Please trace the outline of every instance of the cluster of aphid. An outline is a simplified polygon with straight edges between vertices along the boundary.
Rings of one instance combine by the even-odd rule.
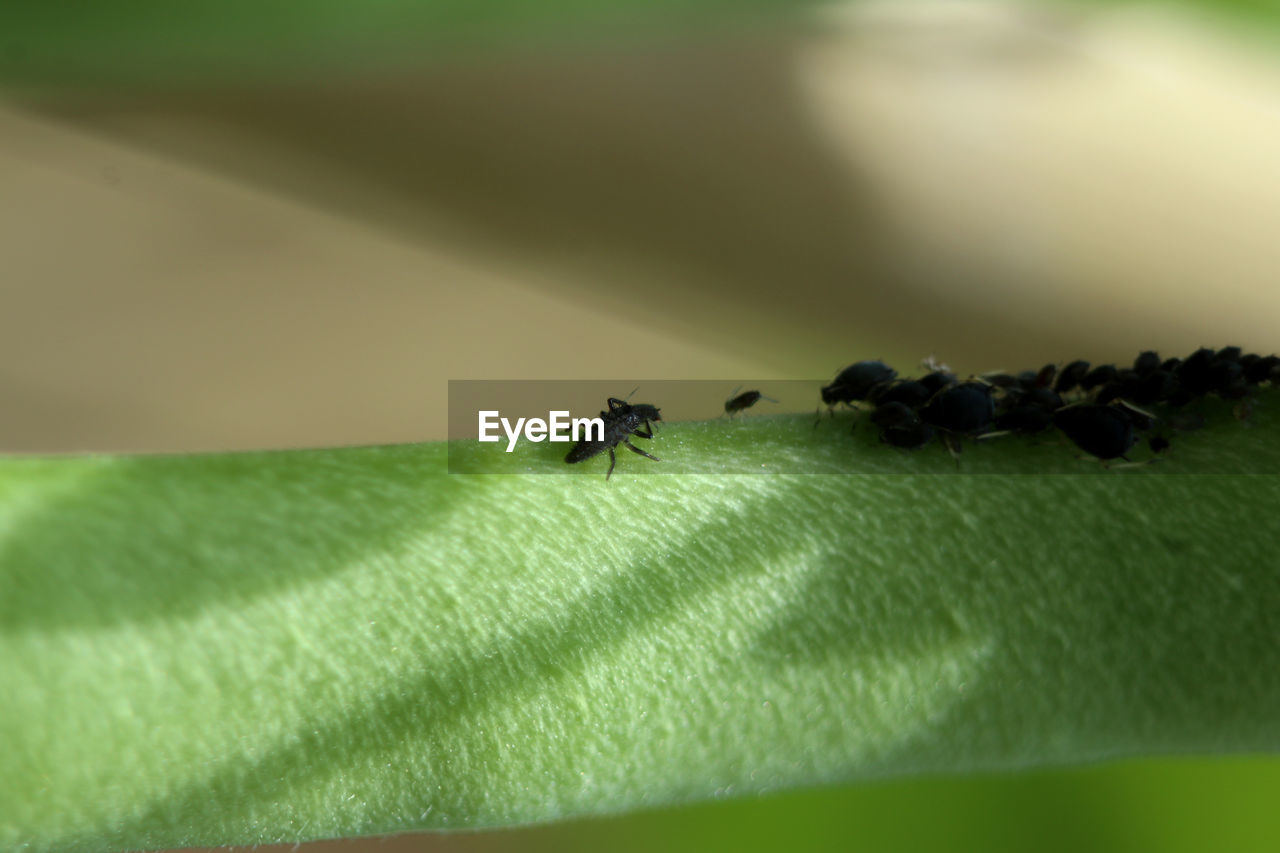
[[[896,371],[879,361],[862,361],[845,368],[820,393],[827,406],[867,404],[873,407],[871,418],[884,442],[900,448],[920,448],[939,435],[954,453],[963,437],[986,438],[1009,434],[1035,435],[1056,427],[1084,452],[1104,460],[1124,458],[1142,432],[1153,428],[1156,418],[1139,406],[1181,407],[1208,394],[1240,401],[1262,382],[1280,387],[1280,357],[1244,354],[1238,346],[1219,350],[1199,349],[1186,358],[1161,359],[1156,352],[1143,352],[1128,369],[1076,360],[1059,369],[1054,365],[1017,374],[993,373],[962,382],[946,367],[932,365],[929,373],[917,379],[898,378]],[[1151,436],[1152,451],[1160,452],[1168,448],[1167,437]]]
[[[1156,352],[1142,352],[1128,369],[1076,360],[1059,369],[1055,364],[1017,374],[991,373],[961,382],[947,367],[930,363],[930,371],[918,379],[899,378],[895,370],[880,361],[860,361],[841,370],[833,382],[821,389],[822,400],[832,409],[839,404],[872,406],[871,420],[879,429],[881,440],[898,448],[918,449],[940,436],[954,454],[965,437],[982,439],[1009,434],[1036,435],[1057,428],[1086,453],[1104,460],[1122,458],[1158,419],[1139,406],[1181,407],[1210,394],[1229,400],[1244,400],[1258,384],[1280,387],[1280,356],[1246,354],[1237,346],[1216,350],[1201,348],[1186,358],[1161,359]],[[605,425],[601,438],[580,440],[566,455],[566,463],[578,463],[607,451],[610,457],[607,480],[616,466],[615,448],[621,445],[652,460],[660,460],[630,443],[631,436],[653,439],[653,424],[661,420],[660,409],[650,404],[632,404],[620,398],[608,398],[608,410],[599,413]],[[740,386],[723,404],[730,417],[749,408],[762,399],[777,402],[755,389],[739,394]],[[1148,440],[1154,453],[1168,449],[1168,438],[1155,434]]]

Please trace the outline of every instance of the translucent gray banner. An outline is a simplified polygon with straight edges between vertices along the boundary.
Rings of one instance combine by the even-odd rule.
[[[994,424],[965,433],[938,428],[907,442],[887,430],[870,402],[826,406],[820,389],[831,380],[454,380],[449,383],[449,472],[460,474],[548,474],[609,476],[705,474],[1101,474],[1279,474],[1276,449],[1280,395],[1267,391],[1244,403],[1205,398],[1177,410],[1152,410],[1153,420],[1132,427],[1131,444],[1121,456],[1101,461],[1055,425],[1031,435],[1000,430]],[[999,389],[992,389],[993,406],[1006,408]]]

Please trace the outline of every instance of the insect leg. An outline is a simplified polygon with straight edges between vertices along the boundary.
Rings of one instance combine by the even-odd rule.
[[[649,439],[653,439],[652,425],[648,421],[642,429],[646,430],[642,432],[640,427],[636,429],[633,434],[639,437]]]
[[[629,449],[636,453],[646,457],[654,461],[662,461],[654,456],[631,444],[629,439],[624,439],[623,442]]]
[[[958,468],[960,464],[962,446],[959,441],[953,434],[944,432],[942,438],[945,447],[956,463]]]
[[[616,457],[614,449],[611,447],[608,448],[611,462],[609,469],[606,476],[606,481],[610,478],[616,464]]]

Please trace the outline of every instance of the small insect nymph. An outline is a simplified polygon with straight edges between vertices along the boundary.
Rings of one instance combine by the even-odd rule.
[[[653,439],[652,423],[661,420],[659,408],[649,404],[631,404],[619,398],[608,398],[609,411],[599,413],[605,424],[601,440],[582,439],[565,456],[566,463],[573,464],[593,457],[607,450],[611,461],[606,479],[610,478],[616,464],[615,448],[621,443],[634,452],[655,461],[662,461],[632,444],[629,439],[633,435],[648,439]]]
[[[765,396],[758,390],[751,390],[738,394],[742,386],[738,386],[724,404],[725,413],[731,417],[735,414],[753,406],[761,399],[771,402],[778,403],[775,399]]]

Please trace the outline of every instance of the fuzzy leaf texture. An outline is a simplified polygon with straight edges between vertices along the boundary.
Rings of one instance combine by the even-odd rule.
[[[1280,584],[1276,556],[1280,477],[1221,470],[1280,471],[1280,397],[1265,393],[1247,423],[1220,413],[1206,429],[1177,438],[1171,459],[1135,470],[1104,470],[1055,440],[970,443],[959,466],[938,446],[907,454],[848,433],[848,416],[813,427],[811,415],[668,424],[650,444],[661,464],[625,453],[608,483],[604,456],[571,468],[562,462],[565,445],[526,444],[504,459],[516,471],[567,471],[566,476],[445,474],[447,444],[187,456],[7,459],[0,471],[0,849],[84,851],[277,842],[422,829],[503,826],[919,772],[961,773],[1085,762],[1139,754],[1265,752],[1280,747]],[[859,463],[874,474],[834,475],[679,474],[683,460],[711,459],[730,472],[777,465],[780,453],[836,469]],[[495,447],[455,445],[455,464]]]

